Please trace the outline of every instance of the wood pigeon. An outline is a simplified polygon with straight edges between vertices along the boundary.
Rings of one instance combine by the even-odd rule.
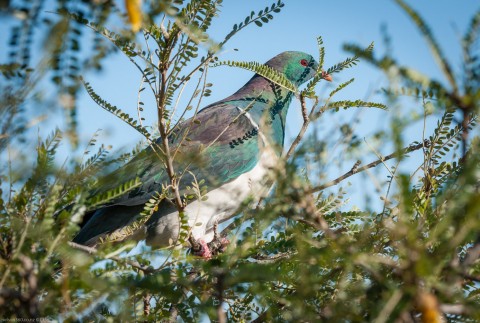
[[[190,199],[185,208],[191,236],[202,245],[200,255],[206,258],[211,256],[207,243],[214,238],[213,228],[215,223],[220,223],[234,216],[241,205],[249,197],[258,201],[268,188],[262,185],[269,169],[275,166],[281,154],[284,143],[286,118],[294,93],[257,74],[231,96],[205,107],[193,117],[178,124],[168,138],[174,160],[173,164],[176,174],[180,193],[184,196],[192,194],[192,183],[203,182],[207,189],[202,199]],[[123,228],[134,221],[142,211],[146,202],[170,182],[160,153],[150,145],[122,167],[107,176],[95,194],[113,189],[120,184],[136,178],[140,179],[142,185],[85,215],[82,228],[74,239],[76,243],[92,246],[96,244],[100,238]],[[174,244],[179,234],[180,222],[177,209],[172,201],[164,200],[142,228],[134,234],[136,239],[145,239],[148,245],[162,247]],[[312,56],[299,51],[286,51],[267,61],[266,65],[281,73],[297,87],[315,75],[318,65]],[[157,138],[157,143],[161,148],[161,140]]]

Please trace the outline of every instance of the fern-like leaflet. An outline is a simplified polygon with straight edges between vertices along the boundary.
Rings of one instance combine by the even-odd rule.
[[[247,62],[225,61],[213,63],[213,67],[221,66],[223,65],[232,67],[236,67],[248,70],[256,73],[266,78],[272,82],[294,93],[298,93],[298,88],[281,73],[266,65],[261,64],[257,62]]]
[[[93,89],[88,82],[84,82],[85,89],[94,102],[107,111],[111,113],[116,116],[136,130],[143,135],[148,139],[151,137],[150,133],[143,127],[137,123],[137,120],[133,119],[130,115],[124,112],[120,109],[112,105],[95,93]]]

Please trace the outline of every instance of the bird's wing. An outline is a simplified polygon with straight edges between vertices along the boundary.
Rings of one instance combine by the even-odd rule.
[[[192,186],[192,183],[203,181],[209,191],[236,178],[254,167],[258,161],[260,149],[263,144],[259,139],[257,126],[251,120],[242,109],[226,103],[212,106],[202,111],[192,118],[181,123],[168,139],[174,159],[173,166],[179,180],[179,186],[181,193],[193,193],[187,191],[187,186]],[[141,182],[140,186],[109,203],[109,205],[123,205],[130,206],[142,204],[149,200],[155,193],[162,191],[162,184],[167,185],[171,182],[165,168],[164,156],[160,151],[162,146],[159,140],[155,148],[151,146],[144,150],[127,164],[106,177],[100,190],[105,191],[113,188],[117,185],[138,177]]]

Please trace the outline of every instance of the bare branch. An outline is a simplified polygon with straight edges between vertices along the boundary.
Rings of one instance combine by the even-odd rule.
[[[460,304],[441,304],[440,306],[439,304],[440,311],[446,314],[460,315],[464,315],[468,313],[468,312],[464,305]]]
[[[144,266],[139,263],[138,262],[115,256],[111,256],[109,257],[105,257],[105,259],[110,259],[115,261],[115,262],[127,264],[131,266],[131,267],[141,271],[145,274],[153,273],[157,270],[152,267],[148,266]],[[79,250],[86,252],[90,254],[97,254],[98,250],[94,247],[90,247],[73,242],[68,242],[68,245],[73,248]]]
[[[311,189],[311,192],[318,192],[324,189],[338,184],[347,178],[355,174],[374,167],[388,160],[402,156],[411,152],[422,148],[426,146],[431,145],[427,139],[426,141],[415,145],[411,145],[403,148],[401,152],[396,152],[388,155],[370,163],[366,165],[360,167],[358,161],[355,163],[351,170],[339,177],[331,181],[321,185],[315,187]]]
[[[238,221],[238,219],[237,219],[225,227],[222,231],[220,235],[222,236],[220,237],[225,237],[233,230],[237,228],[243,224],[247,221],[254,217],[255,213],[256,212],[252,212],[247,215],[242,215],[242,221]]]
[[[303,123],[302,127],[297,136],[293,142],[285,156],[286,159],[290,158],[296,148],[305,134],[306,131],[309,125],[313,115],[314,110],[318,103],[318,98],[316,98],[311,110],[309,114],[307,112],[305,98],[302,93],[300,96],[301,109],[302,111]]]
[[[256,260],[255,262],[261,264],[275,263],[279,261],[284,259],[288,259],[293,256],[297,254],[297,251],[291,251],[287,252],[284,252],[273,255],[268,256],[264,255],[256,255],[252,257],[252,258]]]

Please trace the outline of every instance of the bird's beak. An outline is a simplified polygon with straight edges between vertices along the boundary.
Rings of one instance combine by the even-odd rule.
[[[333,77],[329,74],[327,72],[323,71],[322,74],[322,78],[327,81],[331,82],[333,81]]]

